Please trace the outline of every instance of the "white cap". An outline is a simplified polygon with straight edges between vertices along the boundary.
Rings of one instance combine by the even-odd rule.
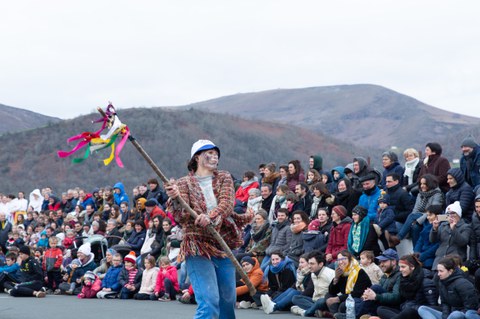
[[[191,158],[193,158],[195,154],[201,151],[213,149],[216,149],[218,153],[219,158],[220,156],[220,151],[218,147],[212,142],[209,140],[199,140],[193,144],[191,150]]]
[[[89,256],[91,252],[91,244],[87,242],[87,243],[84,244],[80,246],[77,252],[83,253],[84,255]]]
[[[456,213],[461,219],[462,215],[462,209],[459,201],[455,201],[454,203],[447,206],[446,211],[446,212],[450,214],[452,213]]]

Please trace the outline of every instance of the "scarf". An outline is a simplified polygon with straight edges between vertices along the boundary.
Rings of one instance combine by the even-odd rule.
[[[322,196],[318,197],[314,196],[313,198],[313,202],[311,207],[310,218],[312,220],[316,217],[317,213],[317,210],[319,205],[322,198]]]
[[[309,268],[310,267],[307,267],[303,269],[297,269],[296,276],[297,276],[296,285],[297,290],[298,290],[303,292],[305,290],[304,283],[305,278],[311,274]]]
[[[358,262],[355,258],[352,257],[352,258],[347,266],[344,271],[343,276],[348,276],[346,285],[345,290],[345,294],[350,294],[353,290],[358,277],[359,272],[361,268]]]
[[[289,257],[285,257],[277,266],[274,266],[270,264],[265,270],[263,278],[264,282],[268,282],[268,275],[270,271],[274,274],[278,274],[284,270],[285,269],[290,270],[294,275],[296,278],[296,270],[293,262]]]
[[[264,238],[266,233],[270,226],[271,225],[267,222],[266,221],[263,225],[259,226],[255,224],[253,226],[251,231],[252,239],[255,241],[253,242],[257,242]]]
[[[291,224],[290,226],[292,233],[297,234],[301,232],[307,228],[307,225],[303,221],[298,224]]]
[[[415,158],[415,159],[408,161],[405,163],[404,176],[406,176],[408,179],[408,185],[412,184],[414,182],[413,180],[413,176],[415,169],[418,164],[420,160],[419,158]]]
[[[418,284],[423,282],[424,277],[423,268],[421,267],[415,267],[412,273],[407,277],[401,277],[400,282],[400,294],[403,299],[407,301],[410,300],[415,300],[418,291],[422,289],[422,285]]]
[[[438,188],[435,188],[435,189],[424,192],[420,191],[418,196],[417,197],[418,204],[417,209],[418,207],[417,212],[423,213],[426,212],[426,207],[430,198],[436,194],[441,192],[442,191]]]
[[[367,215],[358,223],[354,223],[350,229],[348,240],[348,250],[355,254],[355,255],[361,252],[366,241],[369,231],[370,223],[370,219]]]

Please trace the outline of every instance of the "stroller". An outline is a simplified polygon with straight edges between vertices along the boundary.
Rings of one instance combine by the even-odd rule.
[[[84,236],[76,237],[76,239],[83,239],[83,243],[90,243],[91,247],[91,251],[94,255],[94,259],[95,263],[99,264],[102,259],[105,258],[108,247],[107,239],[102,235],[94,235],[90,236]],[[77,251],[79,247],[77,247],[77,241],[75,241],[74,246],[71,250],[72,254],[72,257],[77,258]]]

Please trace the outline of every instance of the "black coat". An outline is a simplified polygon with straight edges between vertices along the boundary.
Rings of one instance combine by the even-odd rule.
[[[462,270],[456,269],[449,277],[444,280],[440,280],[440,287],[439,287],[442,306],[442,317],[446,319],[451,312],[456,311],[464,312],[467,310],[473,310],[477,311],[478,307],[478,301],[474,285],[468,280],[465,277]]]
[[[406,191],[402,188],[400,184],[394,186],[387,189],[387,192],[390,197],[390,204],[393,208],[395,213],[395,221],[402,223],[404,223],[409,214],[412,212],[415,202],[412,196]]]
[[[358,274],[357,280],[354,285],[354,287],[351,293],[353,298],[361,298],[364,292],[367,288],[371,287],[372,284],[370,279],[366,272],[362,268]],[[329,294],[333,296],[337,296],[340,292],[342,294],[338,296],[341,302],[345,301],[348,296],[345,292],[348,276],[340,276],[339,281],[335,284],[333,279],[329,286]]]

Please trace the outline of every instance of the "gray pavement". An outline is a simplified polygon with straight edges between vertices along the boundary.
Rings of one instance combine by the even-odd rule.
[[[73,296],[59,296],[49,295],[45,298],[41,299],[33,298],[15,298],[2,293],[0,295],[0,319],[55,319],[59,318],[72,319],[87,319],[91,318],[120,319],[148,319],[157,318],[180,319],[193,318],[196,309],[196,305],[185,305],[176,301],[168,302],[139,301],[135,300],[110,300],[88,299],[79,299]],[[283,319],[296,318],[301,318],[286,312],[277,312],[267,316],[262,310],[246,309],[240,309],[236,311],[236,319],[279,318]]]

